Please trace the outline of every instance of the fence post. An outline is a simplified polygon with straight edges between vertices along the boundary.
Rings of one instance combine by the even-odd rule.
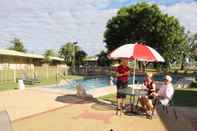
[[[58,82],[58,78],[59,70],[58,65],[56,65],[56,84]]]
[[[46,71],[46,77],[48,80],[48,69],[49,71],[48,66],[47,64]]]
[[[15,83],[16,81],[16,70],[13,70],[13,79]]]
[[[0,83],[2,83],[2,76],[3,72],[2,71],[4,70],[0,70]]]

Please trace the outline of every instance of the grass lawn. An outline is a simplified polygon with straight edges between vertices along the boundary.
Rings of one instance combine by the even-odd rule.
[[[8,90],[12,89],[16,89],[18,85],[18,83],[7,83],[3,84],[0,84],[0,91]]]
[[[61,80],[62,79],[58,79],[57,82],[55,77],[51,77],[47,79],[44,79],[40,80],[40,83],[36,83],[35,85],[26,85],[26,87],[32,87],[46,85],[50,85],[55,84]],[[15,89],[18,87],[18,83],[2,83],[4,84],[0,84],[0,91],[8,90]],[[69,80],[73,79],[71,80],[76,79],[81,79],[84,77],[82,76],[68,75],[70,76],[66,76],[63,78],[68,80],[71,79]]]
[[[197,100],[196,102],[197,98],[197,88],[190,88],[188,89],[177,89],[175,93],[174,100],[175,106],[184,106],[197,107]]]
[[[178,89],[175,91],[174,100],[173,98],[174,102],[174,105],[177,106],[182,106],[197,107],[197,88],[189,88],[187,89]],[[115,94],[111,94],[97,98],[100,99],[101,99],[112,102],[113,104],[116,103],[116,98]],[[127,101],[129,100],[127,97]]]

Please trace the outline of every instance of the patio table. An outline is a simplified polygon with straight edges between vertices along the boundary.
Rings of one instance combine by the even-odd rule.
[[[132,111],[131,112],[135,114],[139,113],[136,111],[138,110],[135,110],[137,106],[139,101],[139,97],[144,96],[148,95],[147,94],[147,91],[144,89],[137,88],[137,89],[134,88],[133,90],[132,87],[127,87],[129,88],[120,89],[119,92],[121,93],[129,96],[129,102],[131,106]],[[137,96],[137,100],[136,102],[136,98]],[[133,103],[133,107],[132,105]]]

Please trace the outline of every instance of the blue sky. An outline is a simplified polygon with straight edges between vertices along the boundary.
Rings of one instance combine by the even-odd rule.
[[[134,4],[140,1],[145,1],[151,3],[155,3],[159,5],[162,11],[179,19],[180,23],[184,26],[186,30],[190,30],[192,32],[197,32],[197,3],[193,0],[71,0],[73,1],[65,0],[21,0],[0,0],[0,48],[5,48],[10,46],[10,41],[15,38],[19,38],[23,41],[25,46],[29,52],[33,52],[42,54],[46,49],[54,49],[56,52],[64,43],[71,41],[78,41],[80,47],[84,50],[90,55],[94,55],[105,49],[105,45],[103,42],[103,34],[105,30],[105,26],[108,20],[114,16],[119,8],[133,4]]]
[[[172,5],[178,3],[188,3],[196,1],[194,0],[112,0],[111,3],[111,5],[107,7],[110,8],[119,8],[123,6],[127,6],[133,4],[135,4],[139,2],[146,2],[153,3],[161,5],[165,5],[167,6]]]

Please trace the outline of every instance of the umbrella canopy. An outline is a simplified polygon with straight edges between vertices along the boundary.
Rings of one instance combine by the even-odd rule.
[[[137,43],[133,44],[128,44],[121,46],[113,51],[107,56],[110,58],[115,58],[113,59],[121,58],[132,59],[142,61],[149,61],[164,62],[164,59],[157,51],[150,47],[142,44],[138,44]]]
[[[116,58],[121,58],[130,59],[135,61],[134,63],[133,78],[133,87],[132,85],[133,90],[132,91],[134,92],[135,75],[136,62],[136,60],[141,61],[159,62],[163,62],[165,61],[164,59],[157,51],[150,47],[142,44],[134,43],[136,44],[128,44],[121,46],[113,51],[108,55],[109,58],[118,59]]]

